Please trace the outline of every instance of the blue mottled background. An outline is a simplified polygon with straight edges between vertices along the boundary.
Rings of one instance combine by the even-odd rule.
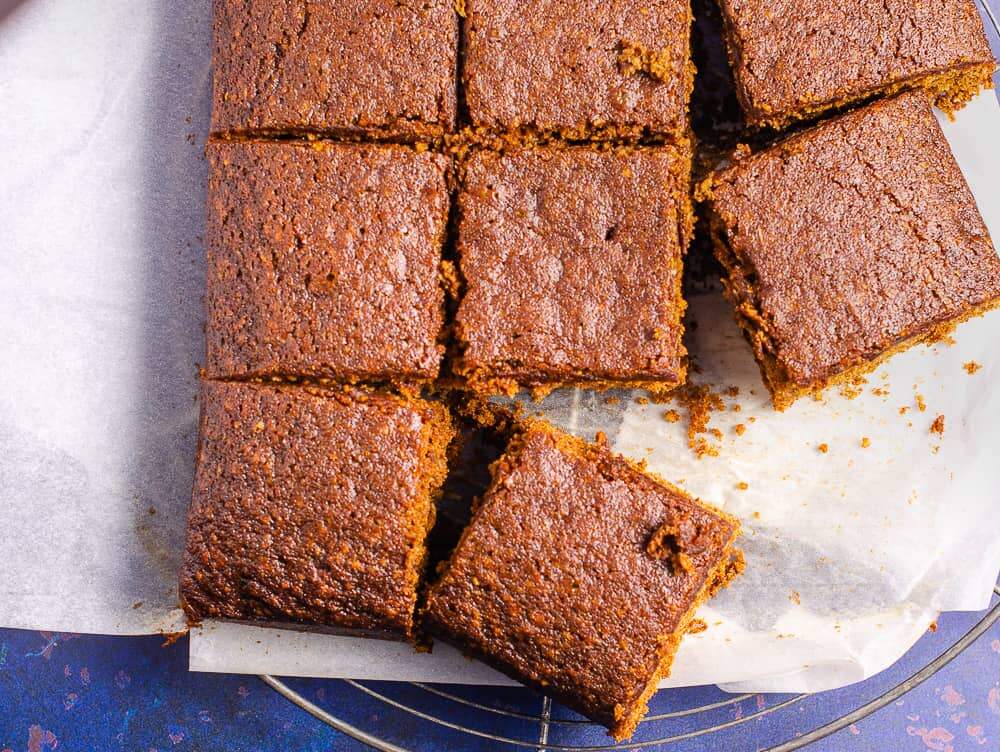
[[[113,638],[7,630],[0,632],[0,752],[63,750],[132,750],[139,752],[222,750],[233,752],[360,750],[366,748],[307,715],[255,677],[188,674],[186,639],[165,647],[162,638]],[[964,652],[921,685],[878,712],[808,747],[811,752],[1000,750],[1000,625],[995,625]],[[674,735],[734,722],[732,726],[658,747],[673,750],[758,750],[793,739],[881,695],[945,650],[983,617],[979,614],[945,614],[936,633],[928,633],[902,661],[883,674],[856,686],[801,699],[771,712],[766,712],[794,697],[756,695],[718,709],[656,723],[638,735]],[[364,729],[412,750],[514,749],[446,729],[395,709],[340,680],[289,680],[302,695]],[[410,686],[368,682],[363,686],[441,716],[461,719],[462,707]],[[711,687],[659,692],[652,712],[676,710],[732,698]],[[511,710],[538,713],[542,700],[528,690],[475,690],[483,701]],[[547,741],[555,745],[607,744],[607,738],[594,727],[552,724]],[[534,742],[538,739],[539,725],[515,719],[475,720],[476,727]],[[573,714],[554,707],[553,719],[576,719]]]
[[[0,752],[86,751],[123,750],[146,752],[224,750],[228,752],[329,752],[367,748],[300,710],[256,677],[195,674],[187,672],[187,639],[166,646],[160,637],[116,638],[0,629]],[[754,695],[739,699],[708,687],[659,692],[651,707],[652,714],[670,713],[671,717],[642,725],[634,742],[673,736],[673,741],[648,747],[686,752],[709,750],[762,750],[786,744],[879,698],[942,654],[985,617],[981,614],[952,613],[941,616],[936,633],[928,633],[897,665],[861,684],[813,696]],[[525,689],[440,688],[471,701],[503,710],[506,714],[474,709],[432,693],[434,689],[387,683],[357,684],[333,680],[288,680],[288,684],[302,696],[354,726],[408,749],[433,751],[515,749],[435,723],[374,697],[372,693],[451,723],[464,723],[488,733],[536,744],[543,734],[551,747],[608,744],[604,734],[558,706],[551,708],[552,723],[543,725],[511,714],[535,716],[543,711],[542,699]],[[808,745],[809,752],[835,752],[1000,750],[1000,624],[996,623],[965,650],[922,683],[880,709]],[[0,19],[16,1],[0,0]],[[995,12],[1000,12],[1000,0],[988,0]],[[994,50],[1000,43],[993,33]]]

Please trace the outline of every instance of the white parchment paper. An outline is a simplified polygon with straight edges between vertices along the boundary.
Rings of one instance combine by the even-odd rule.
[[[208,121],[210,0],[106,0],[101,3],[26,0],[0,20],[0,98],[5,116],[0,138],[0,354],[6,367],[0,417],[0,626],[134,635],[184,628],[175,592],[196,437],[197,366],[202,352],[204,137]],[[782,415],[770,410],[754,363],[720,295],[703,295],[690,301],[698,327],[690,345],[702,370],[696,381],[740,388],[740,412],[715,413],[712,424],[723,431],[719,457],[697,460],[687,447],[684,425],[665,422],[663,405],[639,405],[627,394],[615,405],[589,393],[559,392],[541,406],[552,419],[585,436],[604,429],[620,452],[649,460],[651,468],[744,519],[747,573],[699,614],[710,628],[684,641],[668,685],[715,683],[740,691],[811,691],[859,680],[891,664],[919,637],[939,611],[985,609],[1000,566],[1000,388],[1000,313],[961,326],[952,346],[920,347],[892,359],[853,401],[833,393],[822,402],[802,401]],[[430,656],[393,643],[211,623],[191,635],[191,667],[198,670],[499,684],[509,680],[439,644]],[[1000,107],[987,93],[944,126],[995,238],[1000,236]],[[943,437],[928,432],[938,414],[946,415]],[[962,364],[975,360],[984,367],[970,376]]]

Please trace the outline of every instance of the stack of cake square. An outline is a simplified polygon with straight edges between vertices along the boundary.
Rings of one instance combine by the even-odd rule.
[[[207,345],[197,469],[180,594],[190,619],[219,618],[419,641],[423,628],[602,722],[619,738],[631,735],[698,606],[739,572],[738,521],[695,500],[598,443],[589,445],[542,423],[489,412],[508,444],[450,560],[428,588],[427,543],[455,429],[441,390],[477,399],[527,388],[541,393],[565,384],[668,390],[684,382],[682,259],[691,233],[690,10],[687,0],[659,0],[637,12],[629,3],[575,3],[466,0],[461,17],[450,0],[215,0],[214,92],[207,218]]]

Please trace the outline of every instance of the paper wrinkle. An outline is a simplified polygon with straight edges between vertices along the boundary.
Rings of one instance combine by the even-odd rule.
[[[210,1],[83,3],[33,0],[0,21],[0,67],[9,118],[0,137],[0,353],[9,367],[0,397],[0,559],[5,563],[0,624],[10,627],[113,634],[141,634],[182,628],[175,591],[197,436],[197,364],[202,362],[203,338],[205,162],[202,155],[209,114]],[[702,370],[696,381],[739,386],[741,412],[714,413],[711,423],[725,433],[719,458],[694,459],[683,426],[663,420],[664,405],[639,405],[629,393],[612,406],[602,394],[558,392],[543,403],[550,418],[585,437],[603,429],[617,450],[649,462],[650,468],[744,520],[747,572],[699,613],[709,629],[685,639],[667,685],[718,683],[733,691],[814,691],[860,680],[891,664],[922,634],[939,610],[985,609],[1000,565],[1000,466],[995,455],[1000,419],[1000,356],[996,346],[1000,313],[960,326],[954,346],[919,347],[896,357],[870,378],[864,395],[852,401],[832,393],[819,402],[803,399],[782,415],[771,411],[756,366],[720,295],[695,296],[690,305],[699,325],[691,344]],[[230,624],[209,624],[191,635],[191,668],[198,670],[444,682],[511,683],[507,678],[443,645],[427,656],[390,642],[270,630]],[[995,239],[1000,237],[1000,107],[987,93],[944,125]],[[937,414],[947,416],[943,438],[927,431]],[[974,359],[984,368],[970,377],[962,365]],[[927,401],[927,413],[916,410],[916,392]],[[731,431],[736,422],[748,426],[742,437]],[[870,394],[873,387],[888,389],[888,398]]]

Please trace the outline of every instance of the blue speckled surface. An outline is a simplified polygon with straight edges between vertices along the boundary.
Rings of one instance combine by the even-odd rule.
[[[365,749],[364,745],[337,732],[296,707],[257,678],[188,673],[186,638],[164,647],[162,638],[117,638],[0,630],[0,752],[94,751],[121,750],[144,752],[224,750],[228,752],[329,752]],[[895,667],[859,685],[803,698],[755,695],[740,699],[709,687],[659,692],[651,706],[652,714],[670,713],[672,717],[643,724],[633,741],[640,742],[668,736],[682,738],[649,747],[687,752],[710,750],[761,750],[789,742],[883,695],[943,653],[983,618],[982,614],[952,613],[941,616],[937,633],[928,633]],[[1000,622],[922,684],[876,712],[808,746],[811,752],[1000,750]],[[470,725],[484,732],[536,743],[542,730],[538,722],[471,708],[421,687],[367,682],[363,689],[335,680],[288,680],[288,684],[306,698],[357,727],[411,750],[500,750],[493,740],[461,733],[397,709],[370,694],[374,692],[445,721]],[[534,717],[542,711],[542,699],[527,690],[441,687],[463,699]],[[605,745],[609,739],[568,711],[554,706],[546,731],[548,745]],[[723,705],[699,712],[683,712],[716,702]],[[1000,0],[990,0],[990,5],[1000,13]]]
[[[91,750],[273,752],[324,752],[365,749],[292,705],[257,678],[187,673],[187,640],[163,648],[161,638],[113,638],[0,630],[0,751]],[[804,698],[768,712],[792,697],[753,695],[739,702],[711,687],[661,691],[653,704],[653,713],[672,712],[726,700],[724,707],[642,725],[634,741],[689,732],[738,721],[727,728],[652,748],[684,751],[728,749],[737,752],[767,748],[794,738],[874,699],[943,652],[982,618],[981,614],[943,614],[936,633],[928,633],[902,661],[877,677],[856,686]],[[846,752],[884,750],[1000,750],[1000,623],[922,685],[867,718],[809,746],[810,752]],[[460,734],[392,708],[339,680],[288,680],[303,696],[358,726],[412,750],[498,750],[495,742]],[[368,682],[365,687],[440,717],[472,723],[481,730],[537,742],[540,724],[469,709],[413,686]],[[608,744],[607,738],[595,727],[557,723],[577,716],[554,707],[547,741],[554,745]],[[461,690],[462,696],[516,712],[539,713],[542,700],[526,690]]]

